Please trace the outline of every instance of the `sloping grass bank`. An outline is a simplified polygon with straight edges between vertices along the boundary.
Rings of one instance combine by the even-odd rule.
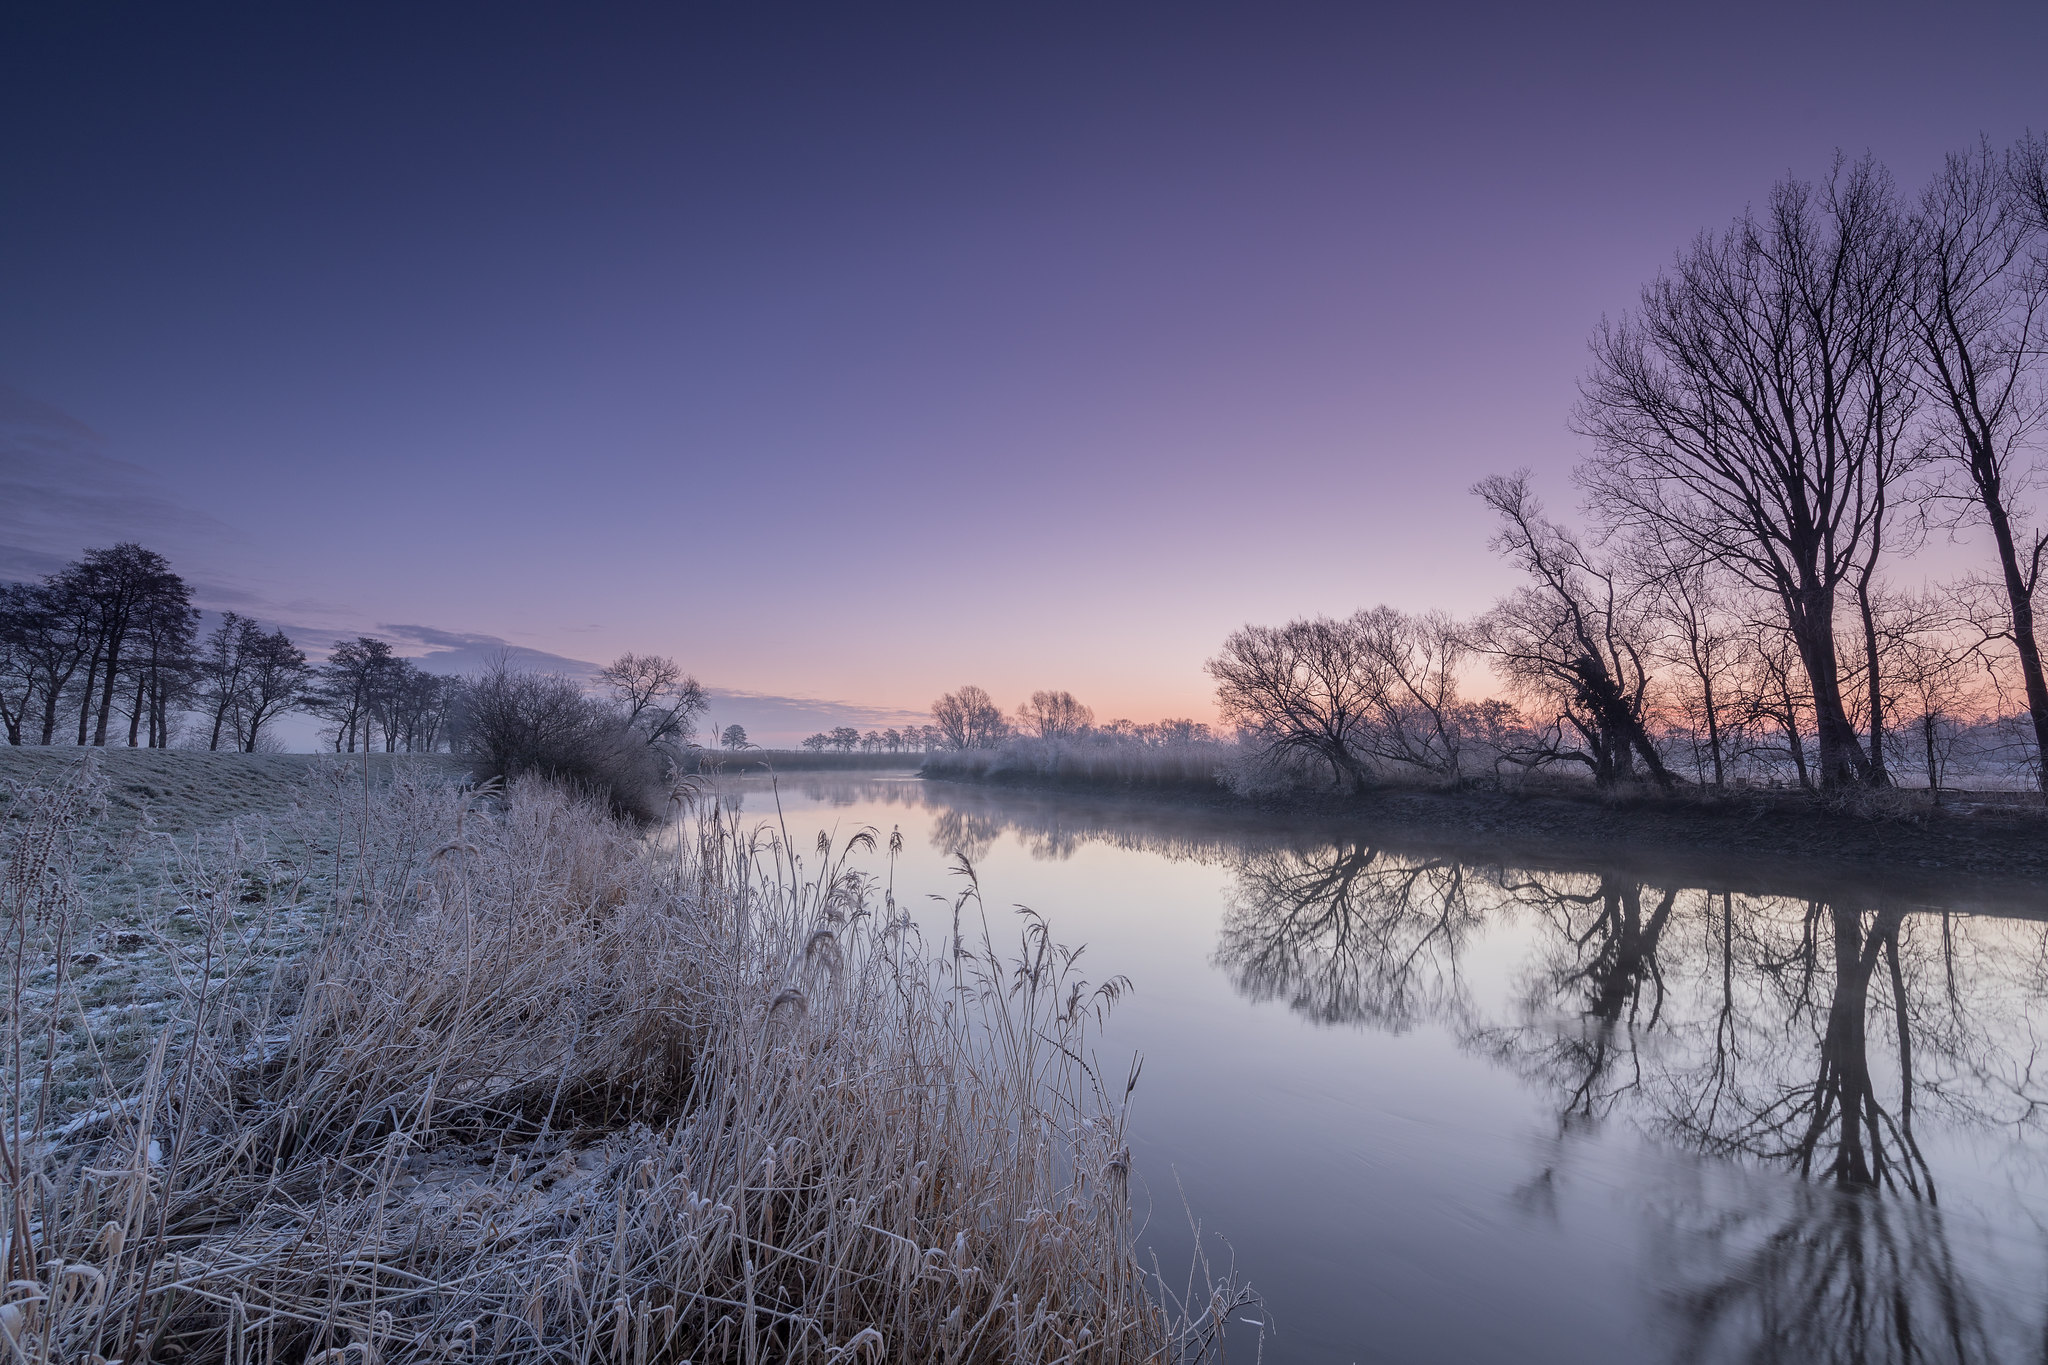
[[[1036,919],[1008,957],[984,939],[931,953],[854,861],[875,854],[873,836],[801,850],[707,817],[676,826],[664,846],[539,783],[482,795],[412,772],[366,794],[333,778],[300,815],[334,834],[332,883],[293,882],[277,917],[244,901],[250,838],[193,847],[177,868],[187,900],[144,929],[172,946],[167,1016],[136,1067],[107,1066],[72,963],[84,913],[77,881],[106,791],[89,769],[16,787],[1,832],[12,968],[4,1180],[6,1293],[0,1324],[15,1358],[277,1361],[1177,1361],[1201,1359],[1236,1300],[1227,1287],[1183,1312],[1136,1259],[1122,1118],[1129,1087],[1089,1066],[1089,1037],[1118,988],[1089,986]],[[86,1094],[55,1082],[66,1068],[95,1075]],[[313,928],[297,948],[279,924]]]

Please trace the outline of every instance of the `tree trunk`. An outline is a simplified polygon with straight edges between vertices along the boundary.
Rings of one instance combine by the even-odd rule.
[[[2044,680],[2043,666],[2034,625],[2032,601],[2034,586],[2020,568],[2010,519],[2004,507],[1999,485],[1979,478],[1979,485],[1997,548],[2011,612],[2013,633],[2037,745],[2037,774],[2044,796],[2048,796],[2048,680]]]
[[[95,747],[104,747],[112,711],[113,697],[119,673],[120,649],[123,642],[118,635],[110,642],[93,740]]]
[[[1832,589],[1809,585],[1788,600],[1789,624],[1810,683],[1819,751],[1820,784],[1823,790],[1835,790],[1867,781],[1870,769],[1856,731],[1848,720],[1842,696],[1833,627],[1834,594]]]
[[[1932,712],[1928,712],[1920,719],[1925,748],[1929,787],[1933,804],[1938,806],[1942,803],[1938,777],[1935,736],[1936,718]]]
[[[1884,757],[1885,711],[1881,687],[1880,664],[1874,616],[1869,602],[1866,582],[1858,588],[1858,601],[1866,651],[1870,746],[1868,758],[1870,785],[1879,787],[1892,785]]]
[[[1702,668],[1700,672],[1703,688],[1703,703],[1705,708],[1715,787],[1719,789],[1725,787],[1725,774],[1721,737],[1711,677],[1706,669]]]
[[[89,739],[94,696],[97,689],[101,659],[96,645],[87,663],[86,675],[80,700],[77,740],[78,746],[85,746]]]

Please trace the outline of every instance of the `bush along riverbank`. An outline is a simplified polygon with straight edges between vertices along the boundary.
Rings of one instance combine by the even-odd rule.
[[[16,783],[0,826],[13,977],[4,1186],[8,1296],[0,1321],[14,1354],[33,1361],[103,1359],[627,1361],[1176,1361],[1200,1359],[1243,1296],[1226,1286],[1185,1313],[1137,1260],[1123,1122],[1129,1087],[1081,1062],[1116,989],[1087,989],[1041,920],[1029,919],[1014,956],[983,939],[932,954],[860,866],[883,856],[870,832],[800,850],[726,823],[715,806],[650,834],[534,780],[480,792],[422,773],[365,792],[340,768],[307,790],[295,867],[281,867],[254,826],[180,847],[133,938],[164,956],[162,1025],[126,1065],[105,1066],[87,956],[102,907],[80,890],[105,792],[92,764],[38,784]]]

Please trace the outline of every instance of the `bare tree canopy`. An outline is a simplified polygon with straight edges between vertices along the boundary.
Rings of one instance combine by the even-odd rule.
[[[1094,711],[1066,691],[1041,690],[1033,693],[1028,701],[1017,708],[1018,725],[1021,730],[1040,739],[1070,739],[1088,730],[1094,724]]]
[[[1911,255],[1888,175],[1867,160],[1835,170],[1820,186],[1789,179],[1776,185],[1762,217],[1746,214],[1720,236],[1703,235],[1646,289],[1633,315],[1599,327],[1575,422],[1596,448],[1582,475],[1597,514],[1612,528],[1653,527],[1686,543],[1779,600],[1813,691],[1823,783],[1833,786],[1870,779],[1874,768],[1849,720],[1842,695],[1835,629],[1838,591],[1867,580],[1908,450],[1902,436],[1912,409],[1904,342]]]
[[[1551,756],[1581,762],[1603,786],[1631,777],[1638,755],[1653,778],[1666,786],[1674,781],[1649,735],[1644,719],[1652,677],[1648,657],[1648,631],[1640,608],[1612,566],[1598,562],[1572,533],[1545,517],[1526,470],[1482,480],[1473,490],[1501,519],[1492,545],[1527,574],[1532,584],[1508,596],[1477,624],[1475,642],[1512,686],[1554,710],[1558,726],[1578,735],[1578,747],[1556,746]]]
[[[957,750],[994,748],[1007,736],[1009,728],[1001,710],[986,691],[978,686],[967,685],[952,693],[945,694],[932,703],[931,711],[935,725],[942,735],[944,746]]]
[[[650,744],[670,743],[688,745],[694,742],[697,722],[709,705],[701,685],[671,658],[654,655],[638,655],[628,652],[601,670],[599,676],[614,701],[623,709],[628,724],[643,733]]]

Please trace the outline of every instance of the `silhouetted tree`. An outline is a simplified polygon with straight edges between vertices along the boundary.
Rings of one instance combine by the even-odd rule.
[[[1850,723],[1841,692],[1835,614],[1839,590],[1866,583],[1909,446],[1902,438],[1913,400],[1906,380],[1903,319],[1911,260],[1887,175],[1869,160],[1837,171],[1820,187],[1788,179],[1775,187],[1762,220],[1747,214],[1719,237],[1703,236],[1646,289],[1633,316],[1599,328],[1576,425],[1595,442],[1595,457],[1582,472],[1596,508],[1611,527],[1652,527],[1725,565],[1779,602],[1807,673],[1819,737],[1821,781],[1831,787],[1879,776]]]
[[[207,637],[196,659],[197,699],[205,709],[203,715],[209,725],[209,750],[218,750],[224,733],[233,741],[242,733],[238,718],[245,707],[249,671],[253,662],[253,651],[263,632],[255,621],[229,610]]]
[[[2048,690],[2036,630],[2034,607],[2048,534],[2030,525],[2019,495],[2030,471],[2020,463],[2027,443],[2048,412],[2048,385],[2043,382],[2041,357],[2048,352],[2048,230],[2037,219],[2028,186],[2028,143],[2001,158],[1985,142],[1971,152],[1951,156],[1922,196],[1914,222],[1916,275],[1913,314],[1918,368],[1931,399],[1930,444],[1954,479],[1944,499],[1990,530],[2009,616],[2006,634],[2017,655],[2044,788],[2048,792]]]
[[[720,741],[723,748],[734,751],[743,750],[750,746],[746,730],[740,724],[728,724],[721,733]]]
[[[1579,738],[1579,745],[1544,755],[1583,763],[1602,786],[1633,776],[1633,756],[1640,756],[1653,779],[1668,787],[1673,779],[1650,738],[1644,719],[1652,676],[1647,660],[1649,635],[1640,608],[1613,565],[1597,561],[1571,532],[1547,519],[1531,491],[1528,471],[1485,479],[1473,490],[1500,516],[1500,528],[1491,544],[1523,570],[1532,583],[1500,602],[1475,626],[1474,642],[1510,683],[1531,698],[1541,698]]]
[[[169,746],[172,708],[185,703],[194,675],[194,645],[199,614],[190,604],[189,591],[181,578],[167,572],[157,576],[133,615],[133,640],[125,670],[129,695],[128,746],[135,747],[142,741],[154,749]]]
[[[316,675],[304,655],[281,629],[265,633],[258,631],[246,644],[236,731],[242,750],[249,753],[258,752],[263,730],[277,717],[307,705],[312,698]]]
[[[1228,636],[1221,653],[1204,665],[1218,685],[1218,704],[1225,723],[1256,737],[1270,760],[1299,756],[1328,767],[1334,783],[1355,793],[1365,790],[1370,775],[1356,744],[1381,691],[1377,662],[1362,634],[1345,621],[1318,618],[1291,622],[1281,627],[1246,626]]]
[[[623,709],[628,724],[644,735],[650,744],[690,745],[694,742],[696,724],[709,705],[701,685],[672,659],[661,656],[626,653],[601,670],[599,676],[615,702]]]
[[[355,752],[359,740],[366,749],[371,743],[377,702],[397,659],[388,643],[371,637],[359,637],[338,644],[316,671],[317,684],[312,696],[313,709],[333,722],[333,744],[336,752]]]
[[[1000,709],[983,689],[970,685],[942,696],[932,704],[932,715],[946,746],[957,750],[994,748],[1007,736],[1008,726]]]
[[[1076,700],[1070,692],[1042,690],[1033,693],[1028,701],[1017,707],[1018,728],[1028,734],[1047,740],[1070,739],[1078,736],[1093,724],[1094,716],[1092,709]]]
[[[179,611],[189,612],[189,590],[161,555],[130,541],[105,549],[90,549],[63,573],[63,592],[83,606],[88,640],[83,687],[79,697],[78,744],[105,745],[117,687],[134,662],[128,652],[153,618],[161,627]]]

